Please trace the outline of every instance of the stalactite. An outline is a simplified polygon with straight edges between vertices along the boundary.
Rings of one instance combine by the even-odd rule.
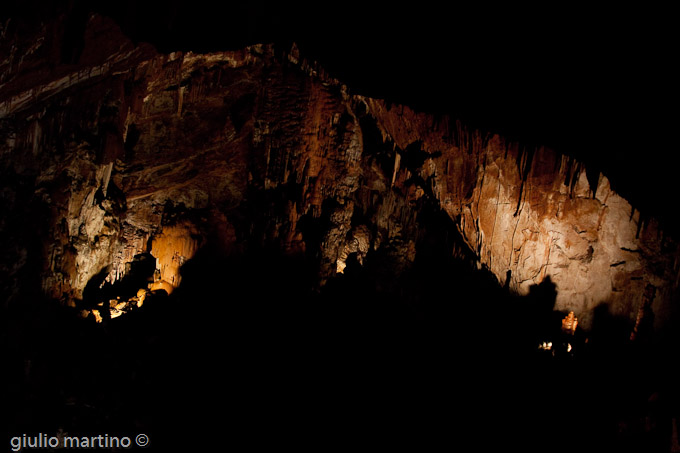
[[[349,93],[348,88],[293,52],[283,58],[269,46],[254,46],[241,50],[204,55],[178,52],[167,56],[121,39],[114,53],[93,64],[62,66],[23,82],[4,71],[0,97],[2,164],[40,182],[41,190],[32,194],[39,203],[53,202],[43,230],[55,232],[57,244],[45,256],[45,281],[58,282],[66,297],[76,300],[92,275],[111,265],[113,280],[123,277],[126,262],[140,252],[156,253],[166,270],[176,256],[187,260],[210,231],[235,231],[222,236],[224,249],[238,241],[279,245],[291,253],[301,250],[324,259],[321,278],[332,276],[344,249],[356,247],[351,238],[360,224],[374,232],[373,247],[390,247],[411,258],[414,238],[418,238],[418,212],[426,205],[444,209],[479,262],[521,295],[537,280],[550,276],[558,287],[557,309],[573,308],[583,327],[591,320],[587,312],[597,301],[609,301],[622,313],[631,313],[647,279],[661,288],[677,281],[676,245],[661,229],[656,236],[649,232],[651,220],[611,189],[608,179],[593,167],[543,147],[518,143],[495,133],[477,130],[450,116],[418,113],[408,107]],[[195,239],[168,240],[165,248],[159,241],[186,220]],[[323,225],[312,240],[305,235],[304,222]],[[166,217],[168,204],[185,209],[170,223]],[[97,43],[87,43],[93,53]]]

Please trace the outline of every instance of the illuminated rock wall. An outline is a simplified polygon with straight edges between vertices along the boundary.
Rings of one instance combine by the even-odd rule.
[[[678,274],[677,243],[663,234],[655,220],[642,221],[639,212],[613,190],[604,174],[595,174],[590,181],[585,166],[570,158],[545,148],[526,149],[497,135],[483,135],[447,121],[436,121],[430,116],[415,113],[406,108],[387,108],[381,101],[366,100],[378,120],[382,133],[403,150],[415,141],[430,156],[417,171],[446,211],[456,223],[465,241],[477,255],[480,263],[489,269],[505,284],[520,295],[528,294],[529,288],[549,276],[557,287],[556,309],[576,312],[586,327],[591,321],[592,309],[601,303],[607,303],[612,313],[634,319],[635,307],[641,305],[645,284],[652,284],[664,294],[655,308],[657,313],[665,313],[676,289]]]
[[[157,259],[157,267],[160,282],[155,284],[160,288],[175,288],[179,286],[181,282],[181,267],[194,256],[198,249],[200,244],[200,234],[191,224],[180,224],[165,227],[162,232],[153,239],[151,250],[151,254]]]
[[[371,250],[387,249],[404,269],[416,258],[416,237],[423,228],[416,216],[426,200],[444,209],[477,259],[513,291],[523,294],[549,276],[557,287],[556,309],[575,312],[582,326],[589,326],[593,307],[607,302],[614,313],[634,320],[646,284],[658,287],[654,310],[662,320],[677,289],[678,246],[652,220],[643,222],[638,211],[611,189],[605,175],[591,174],[579,162],[545,148],[528,148],[497,135],[475,131],[448,117],[437,117],[350,93],[348,88],[299,58],[295,50],[277,56],[272,47],[260,45],[238,51],[201,55],[180,52],[161,56],[148,46],[135,46],[107,19],[93,15],[87,25],[84,50],[77,64],[59,63],[59,34],[47,25],[31,41],[7,34],[2,44],[10,58],[0,66],[0,143],[5,211],[3,253],[10,257],[1,270],[7,281],[17,281],[2,288],[6,301],[18,296],[25,269],[39,273],[44,293],[70,304],[79,300],[90,279],[104,271],[109,281],[119,280],[135,254],[150,252],[156,259],[161,281],[175,288],[181,279],[179,268],[210,240],[226,253],[247,249],[247,245],[274,244],[286,253],[318,256],[320,282],[343,270],[348,256],[355,252],[361,263]],[[23,215],[33,220],[36,232],[21,231]],[[309,234],[310,223],[324,230]]]

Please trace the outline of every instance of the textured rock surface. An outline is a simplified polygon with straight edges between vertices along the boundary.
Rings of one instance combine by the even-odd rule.
[[[549,276],[557,286],[557,309],[577,312],[585,325],[589,324],[591,309],[603,302],[609,303],[614,313],[629,316],[640,301],[647,282],[663,289],[665,301],[672,299],[677,273],[677,245],[664,236],[654,221],[642,222],[637,211],[610,188],[607,178],[600,174],[589,179],[586,169],[577,162],[544,148],[524,149],[497,136],[484,136],[453,129],[424,116],[386,110],[376,101],[370,101],[370,109],[386,120],[382,122],[383,130],[401,150],[419,141],[425,163],[416,171],[457,225],[466,243],[476,252],[481,264],[487,267],[505,284],[520,294],[528,294],[529,288]],[[454,144],[441,138],[455,136]]]
[[[546,148],[528,148],[497,135],[475,131],[448,117],[437,117],[350,93],[346,87],[300,59],[295,50],[277,56],[271,46],[259,45],[236,51],[200,55],[189,53],[158,54],[149,46],[134,46],[109,20],[93,14],[87,22],[83,47],[77,58],[67,58],[59,44],[63,24],[46,25],[29,40],[8,28],[3,30],[0,69],[0,111],[3,224],[2,295],[6,305],[19,297],[22,286],[38,277],[44,294],[77,305],[90,281],[102,273],[110,283],[121,279],[135,256],[148,252],[156,258],[160,281],[174,288],[180,284],[180,267],[203,246],[216,247],[227,254],[272,245],[290,254],[317,259],[321,284],[343,269],[350,253],[363,263],[370,251],[385,250],[402,269],[415,259],[418,234],[426,227],[418,222],[419,209],[428,202],[438,205],[451,217],[464,243],[501,283],[521,295],[550,276],[557,289],[556,309],[574,312],[583,326],[589,327],[593,309],[603,302],[633,324],[647,284],[658,288],[652,309],[660,323],[669,316],[679,276],[678,246],[653,219],[643,221],[638,211],[611,189],[606,175],[590,173],[580,162]]]

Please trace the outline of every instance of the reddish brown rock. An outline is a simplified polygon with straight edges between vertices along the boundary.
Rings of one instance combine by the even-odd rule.
[[[60,63],[50,42],[56,25],[44,27],[32,41],[4,38],[3,47],[9,56],[0,68],[0,125],[4,139],[0,146],[3,173],[13,175],[2,183],[6,213],[21,213],[26,202],[41,215],[36,236],[23,236],[15,219],[1,225],[12,240],[2,244],[4,254],[13,258],[2,270],[5,277],[16,280],[29,261],[39,268],[43,292],[72,305],[82,298],[87,284],[104,270],[109,281],[121,280],[134,256],[148,252],[156,258],[161,281],[175,288],[180,282],[180,267],[208,242],[227,253],[246,249],[249,244],[272,244],[289,254],[318,256],[321,283],[341,271],[349,254],[356,253],[360,264],[369,251],[389,247],[405,267],[415,259],[419,206],[424,199],[434,202],[450,216],[466,245],[503,285],[522,295],[549,277],[557,285],[556,309],[575,312],[584,328],[590,325],[593,308],[602,303],[634,322],[646,284],[658,288],[653,308],[661,323],[678,286],[678,244],[666,235],[654,220],[642,220],[638,211],[611,189],[606,175],[590,181],[582,163],[543,147],[528,148],[494,134],[481,133],[450,118],[419,113],[405,107],[349,93],[348,88],[299,58],[296,52],[278,56],[270,45],[255,45],[242,50],[201,55],[189,53],[158,54],[146,45],[134,46],[107,19],[94,15],[88,21],[84,51],[77,64]],[[306,234],[304,225],[327,219],[319,238]],[[8,301],[17,295],[17,287],[2,288]],[[29,243],[36,238],[46,245],[29,253]]]

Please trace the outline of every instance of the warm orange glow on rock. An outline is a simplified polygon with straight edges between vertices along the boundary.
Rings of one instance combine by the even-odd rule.
[[[159,279],[151,285],[151,290],[159,289],[163,289],[169,293],[179,286],[181,280],[180,269],[182,265],[194,256],[200,244],[200,234],[196,227],[192,224],[188,222],[182,222],[175,225],[163,227],[162,233],[154,237],[151,249],[151,254],[157,259],[157,268],[160,272]]]
[[[142,307],[148,291],[147,290],[142,288],[138,290],[137,295],[136,307],[140,308]]]
[[[273,46],[259,45],[240,50],[203,55],[179,52],[164,56],[148,46],[136,46],[119,33],[90,33],[89,47],[109,49],[98,64],[58,65],[58,73],[31,69],[45,67],[40,53],[27,53],[23,64],[9,70],[0,115],[18,125],[16,135],[2,143],[3,162],[10,168],[18,162],[30,171],[42,193],[35,200],[48,213],[41,280],[45,294],[75,306],[89,282],[105,271],[111,284],[123,278],[134,255],[149,252],[157,259],[158,277],[150,289],[171,292],[180,285],[182,265],[196,254],[205,232],[187,220],[167,219],[164,206],[181,207],[188,219],[201,210],[225,244],[237,242],[230,216],[257,228],[239,227],[238,247],[271,241],[287,252],[320,256],[319,281],[343,272],[350,253],[361,263],[369,250],[390,249],[391,256],[407,265],[415,260],[419,205],[426,202],[444,210],[480,266],[489,270],[511,291],[522,296],[549,277],[557,285],[556,310],[579,312],[579,326],[589,328],[595,306],[604,302],[633,323],[646,283],[659,288],[654,310],[667,312],[678,288],[678,247],[654,220],[643,220],[639,211],[611,187],[605,174],[589,173],[583,163],[546,147],[528,147],[497,134],[479,131],[448,115],[433,115],[357,94],[298,57],[281,60]],[[94,129],[81,136],[54,133],[58,130],[82,130],[83,112],[109,112]],[[323,218],[324,231],[307,234],[302,220],[308,226]],[[289,74],[287,65],[297,66],[300,70]],[[51,149],[64,150],[57,160]]]
[[[96,323],[102,323],[103,319],[101,315],[99,310],[95,309],[93,310],[91,310],[92,315],[94,315]]]
[[[569,334],[573,335],[575,332],[578,325],[578,318],[575,317],[572,310],[562,321],[562,331]]]
[[[154,282],[149,285],[149,290],[152,291],[163,290],[170,294],[175,288],[176,287],[164,280],[159,280]]]

